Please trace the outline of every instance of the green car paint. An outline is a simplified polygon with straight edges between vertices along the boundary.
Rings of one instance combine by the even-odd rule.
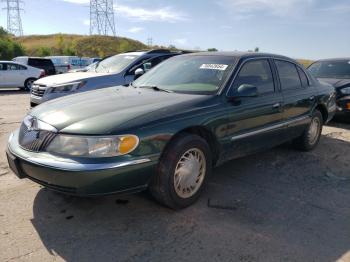
[[[7,151],[10,166],[20,178],[29,178],[52,189],[71,194],[84,195],[100,195],[121,192],[133,192],[145,189],[155,172],[162,153],[172,139],[182,132],[195,133],[206,139],[212,151],[214,165],[219,165],[226,161],[278,145],[300,135],[310,122],[310,116],[316,107],[323,113],[325,122],[331,119],[335,111],[334,100],[334,89],[319,83],[308,75],[311,86],[295,91],[282,92],[275,67],[271,66],[274,78],[275,92],[266,95],[237,99],[228,92],[235,77],[244,63],[256,59],[266,59],[273,65],[273,59],[281,59],[296,63],[285,57],[263,54],[219,53],[215,55],[231,57],[234,65],[229,74],[218,90],[212,94],[198,94],[179,92],[164,92],[150,88],[114,87],[87,92],[53,100],[34,108],[29,115],[55,127],[60,134],[83,135],[87,136],[118,135],[132,134],[137,136],[140,140],[138,147],[129,154],[110,158],[68,158],[52,155],[46,152],[33,152],[23,149],[18,142],[18,130],[10,138]],[[189,57],[212,55],[199,53],[184,56]],[[63,163],[63,165],[53,165],[49,163]],[[170,59],[164,63],[172,63]]]

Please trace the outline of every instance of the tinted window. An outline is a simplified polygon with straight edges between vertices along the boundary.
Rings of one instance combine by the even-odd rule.
[[[0,69],[1,71],[6,70],[6,68],[5,64],[1,64],[0,62]]]
[[[350,61],[327,61],[317,62],[311,65],[308,69],[309,71],[314,77],[319,78],[350,78]]]
[[[29,58],[28,63],[28,65],[32,66],[37,68],[44,69],[47,75],[55,74],[56,73],[55,68],[52,61],[49,59],[30,58]]]
[[[254,61],[248,62],[244,64],[237,77],[231,90],[233,91],[237,89],[244,84],[253,85],[257,87],[259,94],[274,92],[274,85],[273,78],[270,66],[268,60],[258,60]]]
[[[301,83],[298,72],[295,65],[292,63],[284,61],[276,61],[276,64],[278,71],[281,84],[283,90],[294,89],[301,88]]]
[[[307,87],[309,86],[309,82],[307,77],[303,70],[301,68],[297,67],[299,74],[301,82],[303,87]]]
[[[14,64],[7,64],[7,70],[13,70],[11,71],[16,70],[20,70],[20,68],[21,70],[20,65]]]

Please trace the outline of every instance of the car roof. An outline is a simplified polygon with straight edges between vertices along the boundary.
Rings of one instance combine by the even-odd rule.
[[[219,51],[217,52],[199,52],[187,54],[185,55],[190,56],[230,56],[236,58],[253,58],[266,57],[270,57],[280,59],[287,60],[295,62],[295,60],[285,56],[274,54],[269,53],[251,52],[230,51]]]
[[[314,62],[320,62],[335,61],[350,61],[350,57],[348,58],[335,58],[321,59]]]

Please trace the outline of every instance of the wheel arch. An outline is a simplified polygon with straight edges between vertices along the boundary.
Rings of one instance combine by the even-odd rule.
[[[326,123],[328,119],[328,112],[326,106],[322,104],[317,104],[314,110],[314,111],[316,110],[320,111],[321,115],[322,113],[323,123]]]
[[[208,144],[212,154],[213,166],[218,162],[220,153],[220,145],[215,134],[212,131],[207,128],[203,126],[192,126],[183,129],[173,135],[169,141],[167,143],[163,151],[163,152],[166,150],[173,140],[177,139],[178,137],[182,135],[189,134],[197,135],[206,141]]]

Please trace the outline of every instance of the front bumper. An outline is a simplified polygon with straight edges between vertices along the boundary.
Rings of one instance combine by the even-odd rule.
[[[28,178],[35,182],[53,190],[69,194],[83,196],[92,196],[141,191],[146,188],[157,164],[158,157],[154,156],[134,158],[128,157],[117,157],[113,159],[88,159],[82,160],[64,159],[44,152],[40,153],[29,152],[21,148],[18,143],[18,130],[10,137],[7,151],[7,155],[9,166],[19,178]]]

